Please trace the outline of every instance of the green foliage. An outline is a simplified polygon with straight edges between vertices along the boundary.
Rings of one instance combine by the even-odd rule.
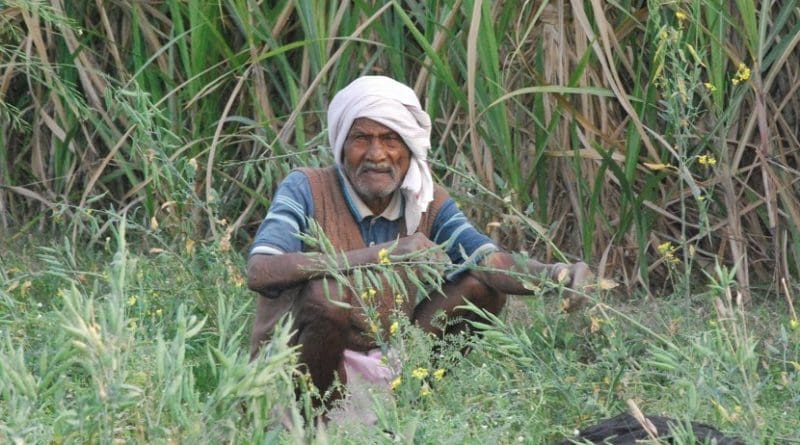
[[[277,182],[295,165],[328,165],[325,113],[331,95],[359,74],[388,74],[414,87],[434,120],[432,161],[437,174],[481,227],[488,225],[508,248],[561,259],[563,253],[604,264],[606,273],[631,288],[692,292],[692,282],[719,259],[729,266],[741,260],[737,280],[747,299],[751,286],[797,274],[800,255],[796,128],[799,112],[795,97],[799,24],[794,0],[770,8],[769,2],[738,0],[731,4],[708,0],[601,3],[592,1],[521,3],[452,0],[390,3],[293,1],[263,3],[229,0],[217,3],[168,1],[156,4],[48,5],[25,1],[6,2],[0,13],[0,73],[0,226],[8,235],[30,233],[35,227],[55,232],[61,220],[71,221],[70,241],[105,239],[112,221],[125,211],[137,214],[136,224],[159,228],[165,240],[226,242],[246,246]],[[655,247],[671,241],[683,269],[678,274]]]
[[[351,421],[333,422],[322,428],[304,424],[301,413],[310,408],[306,392],[295,398],[295,352],[287,346],[290,323],[280,324],[273,340],[252,363],[246,351],[254,301],[237,273],[243,266],[237,256],[214,246],[141,251],[128,245],[130,239],[142,240],[143,230],[120,220],[106,251],[74,251],[68,240],[44,248],[27,241],[4,247],[0,296],[0,441],[33,443],[196,442],[342,443],[398,441],[404,443],[470,443],[493,440],[503,443],[553,443],[598,420],[625,411],[632,400],[646,413],[672,416],[682,422],[705,421],[750,443],[791,443],[798,440],[795,421],[800,415],[800,330],[796,316],[768,303],[751,313],[737,305],[735,272],[720,266],[705,293],[687,299],[679,294],[659,300],[622,301],[602,292],[592,292],[593,305],[583,313],[561,313],[551,292],[525,300],[513,299],[505,317],[499,318],[472,307],[485,321],[471,323],[480,336],[456,336],[445,342],[423,333],[401,312],[392,313],[389,327],[381,326],[375,333],[398,373],[391,393],[375,392],[367,406],[378,417],[374,426]],[[403,260],[387,255],[397,266]],[[296,426],[287,429],[284,417]]]
[[[272,346],[256,361],[251,363],[244,344],[248,335],[251,299],[239,280],[229,277],[230,254],[199,255],[187,261],[202,271],[202,280],[190,269],[178,268],[166,252],[144,255],[127,251],[125,220],[117,227],[114,251],[104,255],[76,255],[70,251],[68,242],[63,247],[42,249],[40,272],[20,263],[25,257],[6,256],[11,262],[2,268],[8,272],[1,284],[8,316],[3,317],[0,375],[0,438],[3,442],[56,443],[110,443],[118,441],[145,443],[191,440],[205,443],[266,437],[272,410],[293,404],[292,373],[294,354],[286,345],[290,333],[286,327],[276,333]],[[88,264],[97,272],[82,271],[79,264]],[[213,299],[215,308],[203,305]]]
[[[747,0],[504,2],[470,0],[366,2],[281,1],[43,2],[13,0],[0,3],[0,270],[0,442],[51,443],[290,442],[548,443],[623,409],[632,399],[647,412],[710,422],[753,443],[798,443],[800,332],[794,308],[800,264],[800,216],[798,180],[798,3]],[[636,297],[592,295],[594,306],[586,314],[569,316],[536,299],[514,306],[508,317],[526,316],[524,322],[492,320],[477,326],[484,336],[440,343],[418,332],[399,311],[378,324],[373,306],[362,300],[385,348],[395,348],[402,359],[401,380],[393,396],[374,399],[378,425],[282,428],[275,413],[283,410],[298,425],[310,399],[307,392],[295,403],[294,355],[285,323],[259,361],[251,363],[245,352],[253,297],[243,286],[241,253],[270,203],[273,187],[295,166],[331,164],[324,115],[332,94],[360,74],[388,74],[414,87],[434,121],[431,166],[468,215],[509,249],[547,259],[583,258]],[[387,263],[338,279],[358,296],[384,285],[408,299],[415,289],[438,287],[443,265],[386,256],[405,273],[394,275]],[[763,305],[741,311],[754,295]]]

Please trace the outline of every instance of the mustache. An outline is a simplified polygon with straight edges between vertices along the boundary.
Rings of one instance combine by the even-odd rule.
[[[395,179],[397,175],[397,171],[394,166],[390,163],[376,163],[368,161],[364,161],[358,168],[356,172],[357,175],[365,172],[373,170],[390,174]]]

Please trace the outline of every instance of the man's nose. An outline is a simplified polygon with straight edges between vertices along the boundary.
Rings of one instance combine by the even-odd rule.
[[[385,142],[381,138],[376,136],[372,136],[369,141],[368,149],[366,155],[368,160],[375,161],[379,161],[385,159],[387,156],[387,148]]]

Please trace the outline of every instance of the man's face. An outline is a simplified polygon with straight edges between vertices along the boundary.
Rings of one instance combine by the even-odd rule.
[[[344,172],[360,197],[369,205],[388,197],[400,186],[409,168],[411,157],[411,153],[402,139],[396,132],[377,122],[367,118],[354,119],[343,148],[343,162]]]

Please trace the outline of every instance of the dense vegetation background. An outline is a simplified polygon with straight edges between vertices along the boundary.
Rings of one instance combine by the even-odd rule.
[[[662,1],[322,1],[175,0],[128,2],[8,0],[0,3],[0,327],[0,438],[34,442],[138,440],[160,442],[259,437],[302,442],[310,432],[281,433],[266,424],[270,407],[293,398],[288,386],[292,355],[278,347],[270,362],[249,368],[240,350],[253,297],[242,287],[242,256],[279,180],[294,166],[330,164],[324,116],[332,94],[360,74],[385,73],[413,86],[434,121],[432,169],[476,222],[506,247],[550,260],[581,258],[621,286],[596,293],[594,310],[578,322],[537,301],[528,302],[521,326],[499,324],[493,342],[478,346],[469,363],[451,370],[475,385],[442,385],[436,402],[399,397],[380,422],[405,440],[438,443],[459,438],[520,437],[531,443],[553,440],[592,419],[619,411],[631,397],[682,418],[710,420],[755,442],[797,440],[800,397],[797,317],[791,304],[800,292],[800,16],[798,1],[712,0]],[[432,349],[409,328],[408,372],[425,363]],[[384,439],[379,429],[358,432]],[[667,386],[680,388],[674,395],[660,394]],[[331,431],[332,440],[354,434]]]

